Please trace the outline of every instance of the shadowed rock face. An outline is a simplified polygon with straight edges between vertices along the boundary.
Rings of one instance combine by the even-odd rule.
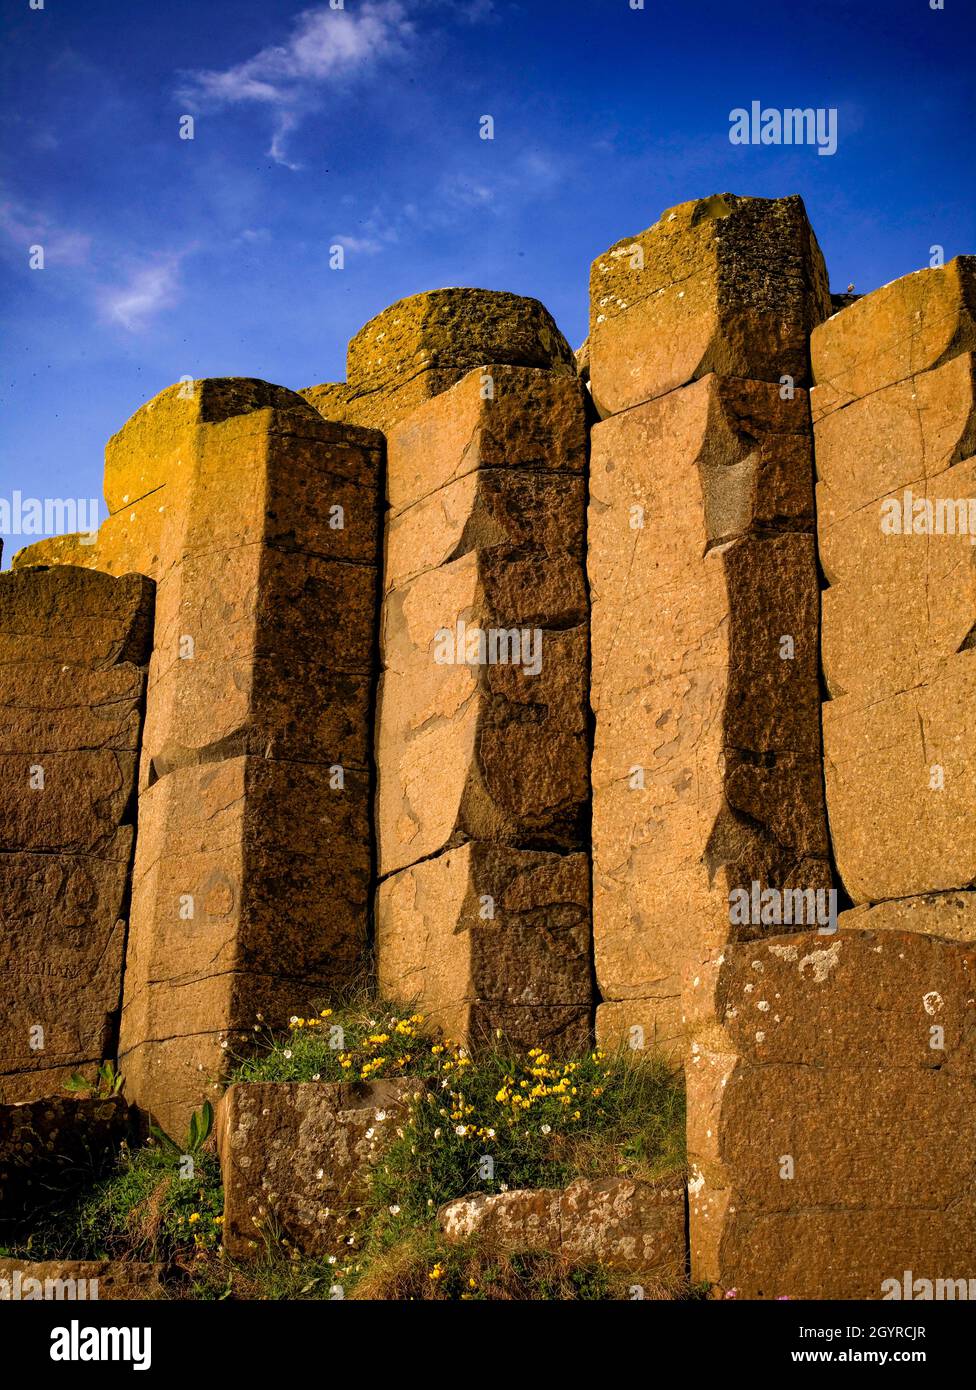
[[[828,586],[823,597],[824,757],[831,846],[844,887],[859,906],[840,915],[836,936],[778,937],[725,947],[688,979],[684,1004],[693,1040],[688,1065],[691,1254],[693,1275],[745,1297],[970,1298],[976,1257],[976,1199],[972,1180],[976,924],[974,805],[976,560],[966,502],[961,512],[949,501],[974,497],[973,258],[943,267],[919,272],[862,298],[815,330],[811,343],[819,553]]]
[[[586,1048],[591,1024],[590,871],[586,855],[537,852],[474,841],[391,875],[380,884],[377,903],[377,951],[380,993],[385,997],[423,1001],[424,1009],[447,1036],[485,1043],[500,1029],[512,1045],[562,1051]]]
[[[26,569],[0,576],[0,993],[5,1024],[0,1032],[0,1099],[17,1102],[55,1093],[72,1070],[86,1071],[115,1052],[134,827],[134,798],[153,605],[153,584],[137,574],[118,579],[71,566],[52,569]]]

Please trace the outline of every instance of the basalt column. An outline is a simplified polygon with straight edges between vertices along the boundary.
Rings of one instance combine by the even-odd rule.
[[[683,973],[719,950],[730,935],[731,890],[825,890],[830,883],[821,776],[818,679],[818,584],[815,558],[807,342],[810,329],[830,312],[824,263],[799,198],[765,200],[722,195],[676,207],[646,231],[611,248],[593,264],[591,280],[590,385],[602,421],[592,431],[588,540],[593,656],[591,699],[596,718],[593,764],[593,902],[599,1041],[683,1053],[680,992]]]
[[[549,320],[537,354],[551,353],[548,367],[485,363],[402,418],[388,435],[388,516],[382,626],[382,669],[377,726],[379,888],[377,902],[377,947],[380,990],[431,1013],[450,1036],[475,1043],[498,1028],[516,1045],[585,1046],[591,1023],[586,690],[588,628],[582,558],[586,429],[583,391],[562,340]],[[517,322],[523,338],[539,318],[539,306],[528,300]]]
[[[74,567],[28,569],[0,575],[0,1053],[0,1102],[19,1102],[56,1094],[71,1073],[78,1070],[90,1079],[98,1062],[115,1057],[134,836],[136,774],[152,625],[152,582],[134,573],[120,579]]]
[[[115,475],[131,473],[130,490],[159,498],[151,547],[158,576],[155,632],[140,775],[139,820],[120,1050],[128,1096],[180,1133],[189,1111],[209,1094],[228,1054],[259,1013],[272,1025],[357,971],[366,945],[370,870],[368,730],[376,611],[381,436],[373,431],[325,422],[300,396],[266,383],[228,378],[165,391],[132,417],[110,454]]]
[[[688,1077],[692,1277],[747,1298],[970,1298],[976,1262],[976,795],[976,655],[972,641],[976,612],[976,497],[973,353],[976,348],[976,282],[972,257],[896,281],[847,308],[814,331],[811,344],[819,549],[828,586],[823,597],[824,750],[830,835],[838,872],[853,902],[834,936],[779,936],[731,948],[688,983],[686,1008],[694,1030]]]

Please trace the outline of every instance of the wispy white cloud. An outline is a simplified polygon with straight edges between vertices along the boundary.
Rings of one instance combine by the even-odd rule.
[[[120,325],[131,333],[143,331],[161,311],[176,304],[180,296],[180,279],[181,263],[186,252],[159,254],[146,263],[132,267],[120,284],[100,286],[95,295],[101,317],[107,322]]]
[[[0,229],[13,251],[20,250],[26,259],[29,246],[39,245],[44,249],[45,265],[54,268],[58,266],[78,267],[87,263],[91,255],[92,239],[89,235],[62,226],[44,212],[28,208],[14,201],[0,202]]]
[[[293,170],[301,167],[288,158],[286,140],[307,114],[318,107],[324,98],[326,85],[347,82],[373,68],[379,61],[404,55],[415,31],[400,0],[367,0],[354,13],[321,4],[302,12],[295,20],[293,32],[283,44],[266,46],[251,58],[225,69],[203,69],[183,73],[176,95],[180,101],[197,110],[244,103],[259,103],[274,110],[274,125],[268,153],[278,163]]]

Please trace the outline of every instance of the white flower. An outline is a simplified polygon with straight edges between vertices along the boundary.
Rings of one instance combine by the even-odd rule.
[[[464,1125],[457,1125],[455,1131],[458,1136],[463,1137],[467,1134],[467,1127]]]
[[[509,1191],[507,1183],[500,1183],[500,1191],[505,1192]]]
[[[320,1081],[321,1077],[320,1074],[317,1073],[313,1075],[312,1080],[316,1082]]]
[[[336,1264],[336,1258],[333,1254],[327,1257],[327,1262],[331,1265]]]
[[[316,1178],[319,1180],[323,1179],[324,1175],[324,1169],[319,1168],[316,1173]]]
[[[290,1049],[286,1049],[283,1053],[284,1059],[291,1059],[293,1055],[292,1051]]]
[[[435,1128],[433,1137],[438,1140],[441,1137],[442,1131],[440,1127]]]
[[[256,1015],[256,1017],[259,1022],[263,1021],[264,1017],[262,1013],[258,1012]]]
[[[366,1133],[365,1137],[368,1139],[372,1139],[374,1137],[375,1131],[373,1128],[370,1128]]]
[[[292,1026],[298,1022],[298,1016],[290,1016],[289,1022]]]
[[[487,1134],[490,1139],[496,1137],[496,1131],[492,1128],[487,1129]]]
[[[375,1120],[378,1122],[384,1122],[387,1118],[387,1113],[383,1110],[375,1112]]]
[[[222,1049],[226,1050],[228,1046],[227,1040],[223,1040],[220,1045]]]
[[[549,1134],[551,1131],[551,1125],[546,1124],[541,1127],[541,1133],[545,1135]]]
[[[391,1215],[396,1216],[400,1214],[401,1209],[398,1204],[394,1204],[389,1207],[389,1211]]]

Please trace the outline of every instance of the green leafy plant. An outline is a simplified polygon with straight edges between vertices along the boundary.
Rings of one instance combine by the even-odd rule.
[[[64,1089],[71,1093],[98,1099],[107,1099],[119,1094],[124,1084],[124,1077],[115,1067],[113,1062],[106,1060],[99,1065],[95,1079],[91,1080],[75,1071],[64,1084]]]
[[[213,1106],[209,1101],[205,1101],[199,1112],[195,1111],[191,1117],[187,1135],[182,1145],[177,1142],[155,1123],[150,1126],[150,1133],[164,1151],[171,1154],[197,1154],[202,1150],[212,1131],[214,1115]]]

